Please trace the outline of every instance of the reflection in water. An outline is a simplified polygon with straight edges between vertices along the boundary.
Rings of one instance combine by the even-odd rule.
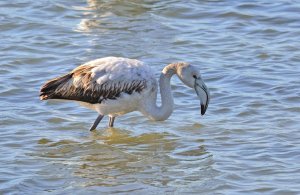
[[[166,133],[145,133],[140,135],[134,136],[129,131],[122,129],[110,128],[102,132],[93,132],[85,142],[80,142],[69,140],[60,140],[56,142],[46,139],[39,140],[39,144],[43,145],[42,150],[36,155],[50,163],[47,167],[48,171],[57,171],[56,166],[62,167],[67,166],[66,177],[79,179],[80,183],[73,184],[75,188],[81,186],[89,187],[96,186],[100,187],[123,186],[122,189],[129,191],[140,189],[146,189],[147,187],[165,187],[169,190],[172,190],[174,186],[192,184],[196,185],[198,181],[203,179],[203,175],[209,170],[210,174],[214,172],[211,169],[212,160],[211,156],[206,150],[202,142],[190,145],[184,143],[176,136]],[[65,170],[59,170],[60,172]]]
[[[152,56],[151,51],[161,51],[172,48],[171,42],[174,41],[169,38],[177,36],[175,31],[170,28],[167,19],[159,18],[156,15],[152,14],[152,10],[159,9],[166,4],[159,1],[103,1],[89,0],[87,7],[77,7],[78,10],[82,11],[85,17],[82,18],[77,26],[76,31],[93,38],[89,42],[93,50],[88,49],[86,53],[93,53],[93,57],[88,60],[103,56],[103,53],[107,53],[106,56],[119,56],[140,59],[144,57],[151,58],[152,64],[157,59],[167,59],[162,65],[173,62],[176,58],[168,59],[168,57],[162,53]],[[142,22],[147,20],[147,25]],[[100,43],[97,38],[102,38]]]
[[[127,20],[131,17],[133,22],[133,18],[138,17],[143,14],[150,10],[150,7],[153,2],[148,4],[143,2],[121,1],[107,1],[91,0],[87,0],[88,6],[86,7],[76,7],[80,10],[84,10],[84,14],[90,19],[82,19],[79,25],[77,30],[81,32],[89,32],[93,29],[98,29],[101,33],[107,32],[108,27],[111,31],[113,29],[117,30],[118,29],[128,30],[129,28]],[[120,18],[126,18],[126,22],[124,19],[124,24]]]

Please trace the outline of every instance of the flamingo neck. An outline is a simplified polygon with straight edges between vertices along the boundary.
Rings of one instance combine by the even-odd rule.
[[[161,121],[165,120],[172,114],[173,110],[174,103],[172,94],[171,89],[170,81],[172,76],[176,73],[176,64],[170,64],[164,68],[160,76],[159,83],[161,98],[161,104],[159,107],[156,102],[157,98],[157,91],[151,96],[149,97],[149,101],[150,100],[146,106],[146,108],[143,113],[152,120]]]

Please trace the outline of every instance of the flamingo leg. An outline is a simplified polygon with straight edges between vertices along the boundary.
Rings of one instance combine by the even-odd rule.
[[[115,118],[116,117],[110,117],[109,120],[110,118],[109,123],[109,127],[113,127],[114,122]]]
[[[92,126],[91,125],[90,131],[94,131],[92,130],[96,129],[97,126],[100,122],[104,116],[103,115],[99,115]]]

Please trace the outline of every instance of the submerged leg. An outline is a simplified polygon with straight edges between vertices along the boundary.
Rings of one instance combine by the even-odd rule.
[[[114,122],[115,118],[116,117],[110,117],[109,120],[110,118],[109,123],[109,127],[113,127]]]
[[[97,126],[100,122],[104,116],[103,115],[99,115],[92,126],[91,125],[90,131],[94,131],[92,130],[96,129]]]

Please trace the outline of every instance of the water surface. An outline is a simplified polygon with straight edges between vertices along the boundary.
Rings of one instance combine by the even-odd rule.
[[[0,105],[0,163],[0,194],[190,194],[300,194],[300,137],[299,133],[300,119],[300,65],[300,26],[299,3],[290,0],[268,1],[222,1],[182,1],[170,0],[162,1],[138,0],[129,2],[113,0],[107,1],[87,0],[64,1],[60,0],[44,1],[23,0],[21,1],[0,1]],[[87,130],[97,116],[95,112],[79,107],[77,103],[53,101],[41,102],[38,97],[40,86],[47,80],[68,72],[84,62],[106,56],[120,56],[139,59],[150,65],[158,77],[163,66],[175,61],[187,61],[199,67],[203,78],[210,89],[212,98],[206,115],[200,116],[199,102],[193,90],[187,88],[176,78],[171,79],[176,109],[170,118],[163,122],[151,122],[139,113],[131,113],[116,119],[115,128],[107,129],[107,118],[99,125],[96,132],[91,133]]]

